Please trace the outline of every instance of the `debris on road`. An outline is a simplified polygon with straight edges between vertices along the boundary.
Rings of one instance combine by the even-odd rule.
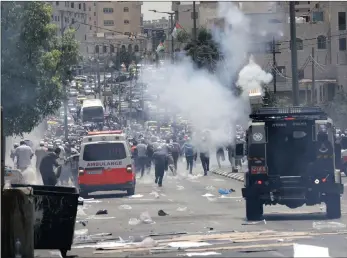
[[[183,190],[184,188],[185,187],[181,185],[177,185],[177,190]]]
[[[128,224],[133,226],[137,225],[141,223],[141,220],[140,220],[136,218],[130,218]]]
[[[141,221],[146,224],[154,224],[156,223],[152,220],[151,216],[150,216],[148,211],[143,212],[141,213],[139,218],[140,220]]]
[[[205,193],[207,194],[202,195],[202,197],[213,197],[214,195],[210,193]]]
[[[152,195],[154,196],[154,198],[158,199],[160,196],[158,192],[153,191],[149,194]]]
[[[294,258],[299,257],[330,257],[329,252],[329,248],[317,246],[309,245],[298,244],[294,244],[293,246],[294,252]]]
[[[133,208],[129,205],[120,205],[119,208],[121,210],[130,210]]]
[[[182,212],[187,211],[187,207],[179,207],[178,206],[177,211]]]
[[[154,240],[154,239],[150,237],[145,237],[147,238],[143,239],[143,241],[138,244],[139,247],[148,248],[150,248],[158,246],[158,242]]]
[[[78,200],[79,202],[88,203],[100,203],[103,201],[99,200],[95,200],[94,198],[85,199],[81,197],[79,197]]]
[[[132,198],[130,199],[135,198],[141,198],[144,196],[141,194],[135,194],[137,195],[132,195],[127,198]]]
[[[189,252],[182,254],[177,255],[180,256],[186,256],[190,257],[201,256],[208,256],[221,255],[221,253],[219,253],[211,251],[212,252]]]
[[[252,222],[247,222],[240,224],[243,225],[256,225],[263,224],[267,224],[266,220],[264,218],[264,220]]]
[[[85,226],[89,223],[88,222],[87,220],[79,220],[75,222],[78,224],[83,224],[81,225]]]
[[[165,216],[170,215],[168,214],[164,211],[163,210],[159,210],[158,212],[158,216]]]
[[[214,191],[217,189],[213,186],[208,186],[204,188],[208,191]]]
[[[313,228],[318,230],[325,229],[342,229],[346,228],[346,225],[342,223],[331,221],[320,221],[316,222],[313,222],[312,227],[313,225]]]
[[[181,241],[179,242],[174,242],[168,243],[167,247],[177,248],[179,249],[194,248],[206,246],[208,246],[212,245],[206,242],[199,242],[185,241]]]
[[[227,195],[233,192],[235,192],[235,190],[233,189],[223,189],[221,188],[218,190],[219,194],[223,195]]]
[[[108,214],[108,211],[105,209],[101,209],[103,210],[98,210],[96,213],[96,215],[103,215]]]

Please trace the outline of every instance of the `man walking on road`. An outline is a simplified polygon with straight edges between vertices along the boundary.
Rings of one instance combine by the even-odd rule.
[[[204,172],[204,176],[207,176],[207,174],[209,170],[210,157],[209,150],[208,142],[207,142],[206,138],[203,138],[202,141],[199,151],[200,155],[200,158]]]
[[[36,170],[39,171],[40,164],[44,156],[47,154],[47,150],[44,146],[44,142],[42,140],[40,143],[40,147],[36,149],[35,153],[36,159]]]
[[[188,171],[189,169],[189,174],[192,174],[193,165],[194,161],[195,151],[193,145],[191,143],[190,138],[187,138],[187,139],[186,143],[183,144],[182,149],[184,154],[186,158],[187,168]]]
[[[17,161],[17,169],[21,170],[22,172],[28,168],[31,164],[31,160],[34,154],[33,150],[28,145],[27,146],[25,141],[21,141],[20,144],[20,146],[15,149],[14,156],[16,157]]]
[[[180,155],[181,149],[179,144],[176,139],[176,138],[173,139],[172,148],[172,154],[173,162],[175,170],[175,173],[177,173],[177,168],[178,160]]]
[[[154,162],[155,166],[155,183],[157,183],[159,187],[162,187],[162,182],[165,170],[166,165],[168,161],[167,160],[168,158],[165,152],[166,151],[163,151],[162,147],[158,147],[156,151],[154,152],[153,157]]]
[[[141,172],[141,177],[143,177],[145,170],[145,169],[147,162],[147,146],[144,141],[145,140],[141,140],[141,142],[137,145],[136,150],[137,148],[137,162],[139,169]]]
[[[42,160],[39,168],[42,178],[43,183],[44,185],[48,185],[55,186],[60,175],[61,169],[57,174],[54,172],[54,168],[58,168],[59,167],[59,163],[57,161],[61,152],[61,150],[58,146],[54,151],[55,152],[50,152],[45,156],[44,156]]]

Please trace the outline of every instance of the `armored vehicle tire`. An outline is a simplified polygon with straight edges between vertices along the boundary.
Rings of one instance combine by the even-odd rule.
[[[263,205],[261,201],[257,199],[253,199],[247,198],[246,201],[246,216],[247,220],[252,221],[261,220],[263,213]]]
[[[337,219],[341,217],[341,201],[340,194],[330,194],[327,196],[326,205],[326,209],[327,217],[330,219]]]

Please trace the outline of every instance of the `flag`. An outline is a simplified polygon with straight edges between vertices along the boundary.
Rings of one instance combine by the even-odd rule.
[[[165,47],[162,41],[160,44],[159,42],[159,46],[158,44],[156,51],[158,53],[165,50]]]
[[[171,34],[173,38],[176,38],[178,33],[182,30],[184,29],[182,27],[177,21],[174,30],[173,28],[172,34]]]

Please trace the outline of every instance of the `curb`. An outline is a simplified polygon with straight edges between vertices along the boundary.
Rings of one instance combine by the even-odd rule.
[[[241,172],[237,173],[227,172],[220,169],[216,169],[218,170],[210,171],[214,174],[226,177],[232,179],[236,180],[237,181],[244,182],[244,173]]]

